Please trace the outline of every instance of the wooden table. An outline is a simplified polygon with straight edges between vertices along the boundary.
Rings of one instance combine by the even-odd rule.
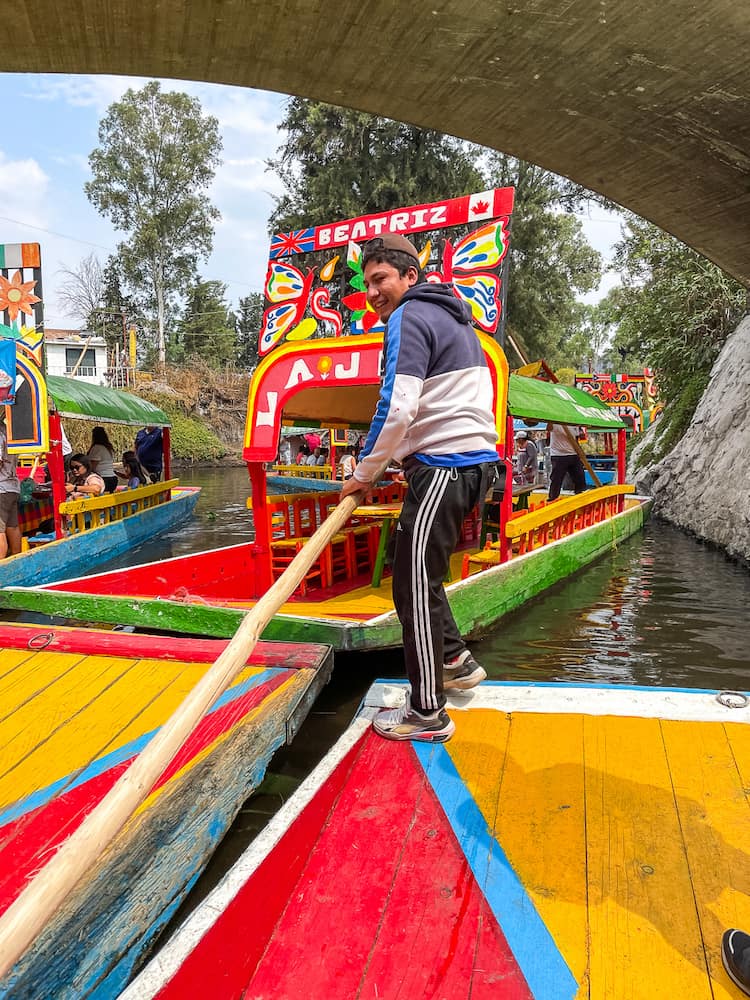
[[[381,524],[380,536],[372,576],[371,586],[375,588],[380,586],[386,558],[388,543],[391,537],[394,527],[400,516],[402,508],[402,503],[364,505],[357,507],[352,514],[356,517],[365,517],[380,520]]]

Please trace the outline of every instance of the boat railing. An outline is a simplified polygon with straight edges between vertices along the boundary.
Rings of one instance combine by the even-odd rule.
[[[610,518],[623,509],[624,496],[635,493],[635,486],[625,484],[600,487],[571,496],[561,497],[529,511],[518,512],[510,517],[505,527],[505,536],[521,554]]]
[[[272,464],[269,469],[271,473],[276,475],[308,478],[315,479],[330,479],[334,478],[334,468],[330,465],[317,465],[313,466],[290,464]]]
[[[530,509],[518,511],[510,515],[504,529],[504,537],[497,541],[487,542],[486,546],[478,551],[464,553],[461,576],[463,580],[474,571],[487,569],[507,561],[514,555],[521,555],[608,519],[623,510],[626,496],[636,493],[633,485],[614,485],[595,488],[573,496],[563,496],[551,502],[538,498],[532,493],[530,500]]]
[[[172,490],[179,485],[179,479],[173,479],[163,482],[159,482],[134,489],[127,489],[95,497],[65,501],[60,506],[60,513],[66,517],[68,533],[73,535],[124,519],[170,500]]]

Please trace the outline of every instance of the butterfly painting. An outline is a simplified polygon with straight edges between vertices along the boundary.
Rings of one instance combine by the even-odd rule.
[[[445,240],[443,253],[442,272],[431,272],[427,280],[453,283],[455,295],[466,302],[471,309],[474,322],[487,333],[495,333],[500,316],[500,280],[497,274],[492,272],[502,261],[508,249],[508,238],[503,220],[486,225],[474,231],[459,241],[454,247],[450,240]]]
[[[273,304],[263,313],[263,324],[259,333],[258,352],[261,357],[274,347],[286,333],[297,325],[304,315],[315,273],[313,268],[305,275],[297,267],[279,260],[274,260],[269,263],[265,287],[265,297]]]

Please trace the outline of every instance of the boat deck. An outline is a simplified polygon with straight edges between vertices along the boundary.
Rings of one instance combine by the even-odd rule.
[[[719,944],[725,927],[750,927],[750,708],[722,707],[712,693],[577,686],[485,684],[453,714],[458,729],[450,743],[437,746],[388,743],[372,732],[366,719],[359,720],[220,885],[125,994],[126,1000],[183,997],[210,984],[212,997],[352,997],[385,1000],[410,997],[564,1000],[721,1000],[739,997],[721,967]],[[376,686],[367,698],[370,706],[403,698],[403,688]]]
[[[261,643],[231,687],[219,698],[171,762],[111,850],[18,965],[10,980],[0,983],[0,995],[32,997],[72,995],[83,996],[110,976],[121,987],[139,952],[177,905],[243,802],[261,780],[270,755],[293,735],[331,671],[331,652],[323,647]],[[77,828],[208,669],[228,643],[211,640],[168,639],[125,633],[0,624],[0,913],[4,912],[62,841]]]

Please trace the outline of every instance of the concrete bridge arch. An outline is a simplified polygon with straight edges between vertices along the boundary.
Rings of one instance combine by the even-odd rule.
[[[4,11],[5,44],[0,68],[9,71],[131,74],[232,84],[296,94],[354,107],[451,133],[519,156],[570,177],[643,215],[700,251],[744,283],[750,285],[750,58],[750,17],[737,0],[711,0],[703,5],[676,0],[431,0],[425,2],[341,0],[199,0],[17,0]]]

